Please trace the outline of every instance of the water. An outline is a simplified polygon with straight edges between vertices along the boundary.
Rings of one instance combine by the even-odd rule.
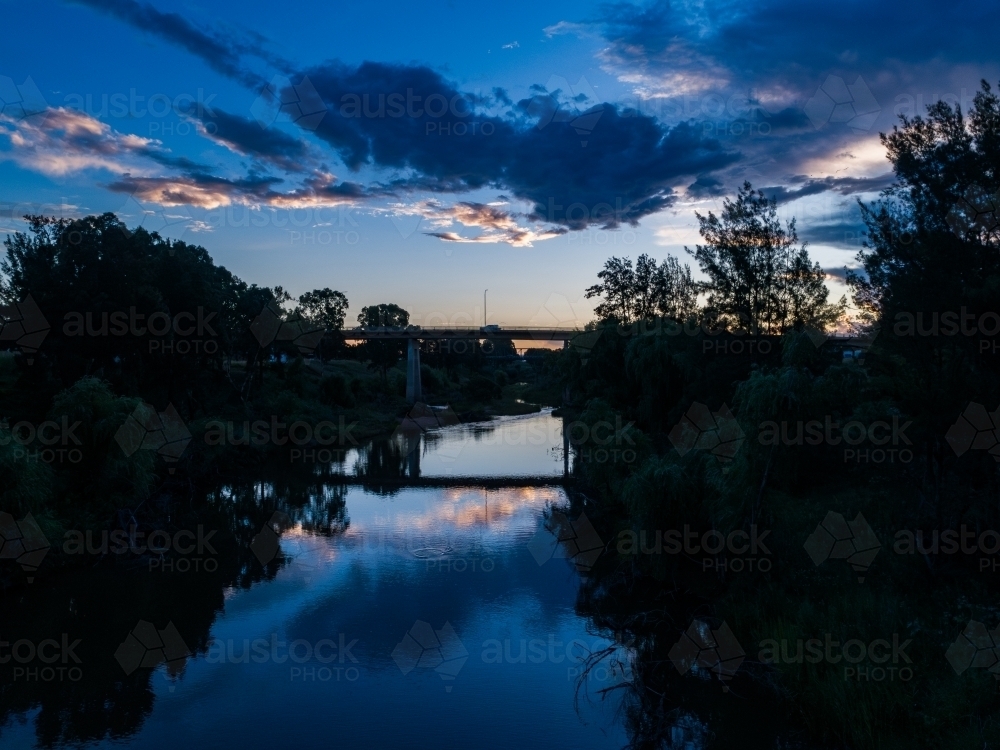
[[[396,487],[391,491],[318,484],[294,502],[281,502],[281,488],[260,483],[251,488],[219,487],[214,500],[216,512],[229,515],[235,528],[248,526],[257,506],[280,513],[280,549],[266,567],[241,544],[212,574],[119,569],[76,573],[44,590],[34,590],[0,618],[0,641],[67,633],[80,640],[81,679],[34,682],[11,678],[10,663],[4,666],[2,747],[85,744],[94,747],[312,747],[502,748],[519,747],[620,748],[627,742],[617,720],[615,693],[603,700],[600,691],[628,677],[630,655],[574,611],[582,579],[544,523],[548,512],[568,502],[562,487],[531,485],[486,489],[457,482],[451,487]],[[407,477],[558,477],[565,469],[560,420],[546,413],[504,420],[490,429],[456,426],[393,441],[355,452],[338,468],[352,473],[369,467],[371,451],[395,454]],[[151,668],[132,666],[118,646],[141,618],[169,642],[169,622],[191,655]],[[234,535],[246,541],[260,529],[248,528]]]

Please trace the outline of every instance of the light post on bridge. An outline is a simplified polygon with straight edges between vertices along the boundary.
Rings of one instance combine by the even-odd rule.
[[[486,294],[488,291],[488,289],[484,289],[484,322],[483,324],[485,328],[487,322],[486,301]]]

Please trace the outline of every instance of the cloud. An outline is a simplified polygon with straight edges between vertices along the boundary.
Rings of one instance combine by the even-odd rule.
[[[700,175],[695,182],[688,186],[686,191],[689,196],[697,198],[712,197],[717,197],[726,193],[725,187],[721,180],[711,175]]]
[[[824,268],[823,271],[827,278],[831,278],[836,279],[842,283],[846,284],[847,280],[847,275],[849,271],[861,276],[862,278],[866,277],[863,267],[856,267],[852,268],[844,267],[839,267],[835,268]]]
[[[412,195],[420,192],[465,193],[486,187],[501,188],[534,206],[527,219],[579,230],[595,224],[611,228],[623,222],[633,224],[673,202],[674,188],[695,175],[707,174],[737,161],[740,155],[685,123],[670,128],[648,116],[603,102],[580,110],[581,100],[563,101],[558,94],[540,91],[512,106],[503,91],[486,97],[462,92],[429,67],[368,62],[353,66],[334,61],[288,73],[308,82],[329,109],[320,121],[309,123],[311,133],[330,147],[351,171],[372,168],[390,173],[373,191]],[[242,65],[241,55],[259,53],[255,46],[233,42],[200,30],[176,14],[164,14],[132,0],[85,0],[86,4],[112,13],[119,19],[181,45],[233,79],[262,90],[262,82]],[[237,118],[228,118],[214,135],[229,148],[285,169],[294,168],[302,154],[300,147],[277,135],[259,139]]]
[[[219,73],[253,87],[262,85],[262,79],[244,66],[242,56],[249,54],[270,58],[259,45],[260,36],[255,37],[257,44],[239,41],[231,35],[225,36],[206,33],[177,13],[162,13],[151,5],[130,0],[72,0],[72,2],[104,12],[143,31],[180,46],[203,60]]]
[[[431,200],[420,205],[419,212],[434,226],[439,228],[450,227],[455,221],[465,227],[475,227],[483,230],[481,234],[470,237],[462,235],[454,231],[437,231],[424,233],[446,241],[462,243],[507,243],[515,247],[531,247],[535,241],[550,239],[564,234],[567,230],[562,227],[553,227],[542,229],[536,229],[519,225],[516,214],[504,210],[497,205],[469,202],[461,202],[452,206],[444,207]]]
[[[173,154],[157,140],[118,132],[94,117],[74,109],[50,108],[38,116],[17,121],[0,116],[0,133],[9,139],[12,149],[0,156],[24,167],[47,175],[60,177],[93,169],[109,171],[120,175],[105,186],[113,192],[126,193],[144,202],[173,207],[185,205],[209,209],[236,203],[291,208],[341,205],[392,194],[392,190],[376,185],[367,188],[357,183],[340,181],[331,173],[315,167],[296,186],[284,191],[275,190],[286,180],[253,170],[243,178],[228,178],[211,174],[208,167]],[[276,164],[288,163],[289,170],[303,171],[311,159],[306,145],[286,134],[274,130],[255,133],[257,125],[216,110],[214,141],[232,145],[233,150],[251,150],[257,158]],[[162,174],[164,167],[181,174]]]
[[[0,132],[9,139],[12,149],[8,154],[0,154],[0,158],[10,159],[21,166],[53,176],[62,176],[88,169],[104,169],[118,172],[141,168],[143,161],[151,161],[164,166],[185,169],[200,169],[205,168],[185,158],[172,155],[158,140],[113,131],[108,125],[80,111],[63,108],[49,108],[39,116],[16,121],[0,116]]]
[[[319,173],[306,180],[304,186],[284,192],[275,191],[275,186],[283,182],[281,178],[253,175],[239,179],[230,179],[202,173],[168,177],[134,177],[127,175],[107,185],[113,192],[126,193],[141,201],[166,206],[190,206],[207,209],[212,209],[233,204],[262,205],[278,208],[298,208],[352,204],[369,195],[364,189],[353,183],[338,183],[333,175]]]
[[[192,113],[188,118],[194,121],[202,136],[227,148],[235,153],[262,161],[289,172],[304,172],[315,165],[307,143],[276,128],[262,128],[255,120],[228,113],[215,106],[210,112]]]
[[[763,0],[757,3],[735,3],[730,0],[654,0],[638,3],[615,2],[602,5],[588,18],[567,20],[546,29],[547,34],[598,35],[602,43],[594,53],[604,70],[631,88],[633,107],[668,124],[688,120],[701,123],[707,136],[714,136],[728,147],[739,146],[741,169],[751,165],[770,184],[785,184],[785,175],[806,173],[821,177],[828,172],[807,167],[818,155],[878,145],[877,133],[897,123],[899,114],[923,114],[923,107],[943,96],[967,109],[982,76],[994,81],[1000,75],[991,32],[1000,18],[1000,8],[989,0],[975,0],[943,6],[933,0],[915,0],[903,10],[899,5],[852,0],[813,7],[790,0]],[[724,192],[731,192],[741,180],[737,169],[712,171]],[[688,190],[697,195],[711,195],[719,186],[699,180]],[[871,177],[885,169],[859,175],[855,164],[854,176]],[[821,189],[819,183],[808,186],[809,192]]]
[[[788,179],[792,186],[773,186],[759,188],[766,196],[780,204],[808,196],[829,192],[834,192],[844,195],[879,192],[891,186],[895,181],[895,177],[891,172],[879,176],[870,178],[842,177],[809,178],[803,175],[797,175]]]
[[[499,102],[462,93],[428,67],[364,63],[357,68],[332,63],[303,72],[330,109],[314,133],[331,146],[352,171],[367,166],[407,172],[412,176],[391,183],[399,191],[467,192],[486,187],[500,187],[535,206],[528,218],[579,230],[593,224],[612,227],[624,222],[631,224],[673,202],[673,187],[686,176],[708,172],[735,162],[739,155],[685,123],[669,129],[650,117],[603,103],[581,112],[547,92],[539,92],[500,115],[488,111]],[[553,111],[563,112],[565,116],[553,117]]]
[[[863,240],[867,237],[867,227],[859,218],[856,222],[844,221],[832,223],[820,223],[812,222],[799,230],[800,239],[813,244],[857,251],[861,249]]]
[[[932,62],[947,65],[991,62],[991,25],[970,23],[971,18],[996,18],[996,5],[988,0],[943,5],[933,0],[913,0],[904,10],[896,4],[852,0],[812,7],[790,0],[766,0],[751,4],[737,4],[727,0],[708,0],[703,3],[685,3],[674,0],[655,0],[637,6],[630,3],[606,4],[586,23],[609,43],[603,56],[626,75],[639,71],[668,83],[677,72],[700,76],[708,69],[720,79],[789,94],[791,99],[812,93],[829,73],[859,64],[867,79],[880,80],[908,74],[914,65]],[[955,28],[955,33],[941,33],[944,28]],[[886,28],[899,32],[886,36]],[[935,24],[926,23],[927,18],[935,18]]]
[[[595,36],[592,24],[561,21],[542,29],[547,37],[551,38],[558,35],[571,34],[580,37]]]

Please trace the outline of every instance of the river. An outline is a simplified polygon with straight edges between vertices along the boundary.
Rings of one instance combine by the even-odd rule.
[[[471,426],[462,424],[378,441],[350,452],[335,466],[316,467],[316,481],[294,486],[260,479],[219,485],[204,502],[210,512],[179,512],[176,525],[198,535],[195,524],[224,531],[194,551],[160,559],[141,554],[129,565],[99,563],[29,585],[0,616],[0,653],[13,655],[1,668],[0,743],[5,748],[77,746],[163,748],[394,747],[417,748],[619,748],[628,743],[618,717],[617,692],[600,693],[629,677],[631,653],[579,614],[576,605],[586,567],[557,541],[559,511],[569,500],[559,481],[566,469],[561,420],[546,412]],[[335,474],[392,477],[385,483],[338,483]],[[436,479],[435,486],[407,486],[416,477]]]

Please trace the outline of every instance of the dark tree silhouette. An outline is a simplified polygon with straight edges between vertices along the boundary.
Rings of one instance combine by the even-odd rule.
[[[767,199],[761,191],[754,192],[750,182],[745,182],[734,200],[725,199],[721,214],[696,215],[700,224],[700,233],[706,243],[688,251],[695,257],[708,280],[699,286],[707,294],[706,317],[732,330],[746,329],[754,335],[780,334],[798,323],[823,328],[839,319],[847,303],[843,300],[831,306],[827,301],[829,292],[824,283],[825,275],[819,265],[811,262],[805,246],[795,247],[798,241],[794,218],[783,227],[778,217],[776,201]]]

